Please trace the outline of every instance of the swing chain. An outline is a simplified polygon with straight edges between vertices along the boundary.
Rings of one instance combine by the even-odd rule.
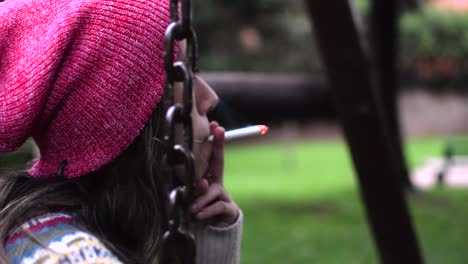
[[[163,236],[159,258],[161,264],[195,264],[195,242],[193,234],[189,231],[190,215],[190,205],[194,197],[195,181],[194,158],[192,151],[193,143],[193,134],[191,112],[193,104],[192,100],[193,90],[193,72],[197,70],[197,44],[195,32],[191,25],[191,17],[190,0],[170,0],[170,12],[171,22],[165,32],[164,47],[164,64],[166,73],[164,106],[166,111],[165,124],[164,144],[166,151],[163,160],[164,166],[167,170],[169,178],[166,183],[167,219],[166,230]],[[177,42],[185,40],[187,45],[185,61],[174,61]],[[179,20],[179,4],[183,18]],[[181,99],[174,96],[181,91]]]

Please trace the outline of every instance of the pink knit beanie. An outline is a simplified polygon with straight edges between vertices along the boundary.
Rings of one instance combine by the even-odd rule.
[[[66,162],[62,175],[69,178],[81,176],[98,169],[115,158],[134,140],[149,119],[164,91],[163,44],[165,30],[169,23],[169,0],[7,0],[0,4],[0,152],[13,151],[25,142],[28,137],[33,137],[40,150],[40,158],[29,171],[33,177],[47,177],[56,175],[61,163]]]

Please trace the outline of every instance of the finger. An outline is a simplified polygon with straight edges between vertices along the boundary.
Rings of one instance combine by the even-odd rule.
[[[224,141],[225,131],[223,127],[218,126],[214,129],[212,133],[214,138],[213,143],[213,150],[212,157],[210,161],[210,173],[213,178],[213,182],[218,183],[223,183],[224,158]]]
[[[214,121],[210,122],[210,132],[212,133],[216,127],[220,126],[219,125],[217,121]]]
[[[191,211],[192,209],[192,213],[197,213],[202,210],[205,206],[211,203],[217,199],[221,199],[224,193],[223,189],[224,190],[222,186],[218,184],[211,184],[205,194],[202,195],[198,197],[192,206]]]
[[[226,218],[233,218],[235,217],[237,213],[236,209],[234,205],[228,202],[222,201],[217,201],[217,202],[205,208],[201,211],[195,215],[195,218],[199,220],[205,220],[218,216],[224,216]]]
[[[197,182],[196,187],[196,192],[197,196],[202,195],[206,193],[209,187],[209,184],[207,179],[205,178],[203,178]]]

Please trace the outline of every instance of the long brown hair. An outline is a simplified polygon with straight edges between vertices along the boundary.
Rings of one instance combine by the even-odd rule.
[[[159,140],[161,132],[161,107],[157,107],[152,117],[140,134],[128,148],[120,156],[98,171],[73,179],[69,179],[62,177],[52,177],[45,179],[38,179],[30,177],[26,171],[22,171],[0,175],[0,240],[3,244],[0,248],[0,263],[8,262],[8,257],[4,248],[9,231],[32,217],[49,212],[64,212],[73,213],[76,224],[82,227],[97,237],[124,263],[150,263],[154,262],[159,248],[164,211],[161,193],[161,169],[162,147]]]

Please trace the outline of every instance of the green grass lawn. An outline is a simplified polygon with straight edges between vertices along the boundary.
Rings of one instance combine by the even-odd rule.
[[[300,142],[291,147],[277,144],[229,147],[226,154],[226,183],[227,187],[243,210],[245,215],[244,234],[242,249],[242,264],[257,263],[378,263],[376,252],[365,219],[347,150],[342,142]],[[415,195],[410,198],[412,212],[426,263],[468,263],[468,254],[464,240],[468,234],[465,223],[468,218],[468,210],[465,205],[468,201],[468,191],[460,190],[439,190]],[[410,166],[417,166],[430,156],[437,156],[441,151],[443,140],[413,140],[406,149]]]
[[[243,210],[245,217],[242,250],[242,264],[254,264],[337,263],[379,263],[360,201],[352,167],[345,145],[340,141],[308,142],[298,142],[292,146],[276,144],[231,146],[227,147],[225,181],[228,189]],[[468,217],[468,190],[438,190],[416,194],[410,197],[410,204],[420,242],[426,263],[468,263],[468,253],[465,239],[468,235],[467,221]],[[421,139],[409,142],[406,150],[408,161],[411,167],[420,165],[427,157],[440,155],[443,144],[443,140]],[[28,151],[27,147],[20,150],[18,155],[0,156],[0,166],[10,160],[16,160]]]

